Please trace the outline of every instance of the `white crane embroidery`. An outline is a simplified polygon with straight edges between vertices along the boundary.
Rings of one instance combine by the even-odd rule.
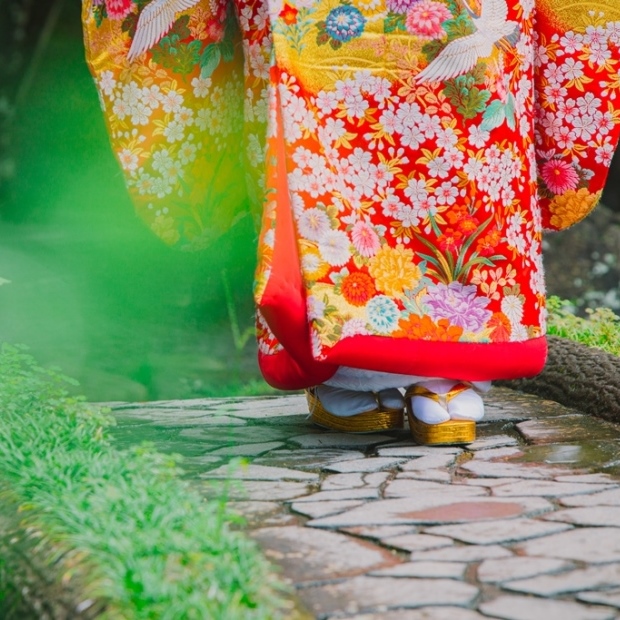
[[[135,33],[128,55],[128,60],[132,61],[158,43],[172,27],[177,13],[190,8],[197,4],[200,0],[154,0],[145,7],[140,14]]]
[[[518,36],[518,22],[507,21],[508,9],[506,0],[481,0],[481,12],[479,16],[472,10],[465,0],[461,0],[471,18],[475,28],[475,32],[450,42],[427,67],[420,72],[415,78],[418,83],[436,82],[455,78],[468,72],[482,59],[491,57],[494,47],[500,48],[515,44]]]

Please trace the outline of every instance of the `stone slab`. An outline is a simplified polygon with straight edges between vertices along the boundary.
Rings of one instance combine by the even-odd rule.
[[[354,473],[345,473],[331,474],[325,477],[321,483],[321,491],[337,491],[365,487],[366,485],[362,472],[356,472]]]
[[[524,543],[519,548],[521,553],[530,556],[538,556],[567,559],[591,563],[620,562],[620,528],[599,527],[597,528],[579,528]]]
[[[528,442],[535,444],[562,443],[569,443],[573,441],[618,439],[620,435],[618,429],[610,423],[589,416],[579,415],[567,415],[550,418],[545,418],[525,421],[517,424],[516,428]]]
[[[432,470],[416,471],[410,471],[400,472],[397,477],[401,479],[409,479],[433,481],[437,482],[448,483],[452,483],[452,476],[450,472],[438,469],[430,469]]]
[[[583,602],[595,604],[608,605],[616,608],[620,608],[620,589],[616,589],[612,590],[609,590],[597,592],[582,592],[577,595],[577,599]]]
[[[495,487],[507,484],[513,484],[521,480],[517,478],[466,478],[460,477],[455,479],[454,484],[461,484],[469,486],[477,486],[491,489]]]
[[[305,449],[342,448],[361,449],[370,448],[376,445],[391,441],[390,435],[380,434],[365,434],[341,433],[322,431],[320,432],[298,435],[290,437],[290,442],[296,444]]]
[[[495,435],[488,437],[479,438],[475,441],[467,446],[467,450],[475,452],[501,448],[508,446],[514,446],[518,445],[518,440],[515,438],[508,435],[503,435]]]
[[[500,497],[533,496],[548,497],[558,497],[571,495],[588,494],[608,489],[609,485],[560,482],[553,480],[541,480],[537,481],[523,480],[512,485],[498,487],[493,490],[493,495]]]
[[[401,525],[399,526],[364,526],[348,528],[342,528],[341,531],[352,534],[356,536],[381,540],[388,537],[404,535],[411,535],[416,533],[418,529],[414,526],[406,525]]]
[[[225,447],[210,451],[208,454],[215,456],[229,457],[258,456],[265,453],[279,448],[285,445],[281,442],[268,442],[264,443],[249,443]]]
[[[264,481],[268,480],[273,481],[303,481],[309,483],[319,482],[319,475],[316,473],[306,472],[292,469],[250,464],[246,466],[236,466],[232,468],[226,465],[199,475],[203,478],[223,478],[227,479]]]
[[[436,455],[429,455],[416,458],[407,461],[400,465],[401,471],[413,471],[417,472],[432,469],[447,468],[453,465],[457,455],[449,454],[438,454]]]
[[[250,534],[264,549],[266,556],[281,566],[285,575],[296,585],[318,581],[340,579],[357,575],[373,570],[394,565],[398,561],[393,555],[379,547],[368,542],[355,539],[347,535],[297,526],[263,528],[255,530]]]
[[[538,479],[538,480],[551,479],[559,475],[570,473],[570,470],[522,463],[516,463],[488,462],[474,458],[473,460],[461,465],[461,469],[480,477],[505,478]]]
[[[311,518],[318,518],[340,513],[345,510],[364,504],[363,500],[341,500],[339,501],[322,501],[314,502],[310,501],[304,502],[295,502],[291,504],[291,509],[295,512]]]
[[[465,497],[484,496],[489,495],[484,488],[462,485],[450,485],[443,483],[432,481],[414,479],[402,477],[399,473],[395,479],[388,483],[384,491],[385,498],[412,497],[412,495],[422,493],[426,494],[435,493],[444,494],[448,493],[455,497]]]
[[[620,506],[620,489],[616,488],[589,495],[581,496],[563,497],[559,498],[560,503],[565,506],[572,507],[606,506]]]
[[[572,563],[565,560],[535,557],[520,557],[516,557],[504,558],[499,560],[495,559],[489,559],[484,561],[478,566],[477,573],[478,580],[484,583],[492,583],[499,584],[508,581],[520,579],[525,579],[547,574],[558,573],[568,570],[574,567]]]
[[[320,471],[326,466],[340,461],[361,458],[364,456],[362,452],[351,450],[327,449],[318,451],[316,450],[299,450],[280,450],[274,451],[267,455],[253,460],[253,464],[296,469],[307,471]]]
[[[556,477],[555,479],[560,482],[579,482],[588,484],[591,483],[614,484],[620,491],[620,485],[618,481],[608,474],[600,473],[593,473],[589,474],[576,474]]]
[[[382,544],[399,549],[412,552],[445,547],[454,545],[454,540],[445,536],[441,536],[417,533],[410,533],[400,535],[384,537],[380,538]]]
[[[468,606],[478,597],[478,589],[471,585],[454,580],[438,579],[417,579],[361,576],[346,581],[298,590],[298,595],[315,615],[332,614],[338,612],[353,614],[369,611],[384,611],[395,608],[412,608],[432,605],[455,606]]]
[[[422,561],[420,562],[408,562],[369,572],[370,576],[391,577],[408,577],[431,578],[463,579],[467,565],[467,563]]]
[[[483,520],[488,521],[503,518],[512,518],[535,515],[551,510],[552,506],[547,500],[535,497],[523,497],[506,500],[502,498],[482,497],[461,497],[455,498],[449,486],[446,492],[421,491],[411,497],[381,500],[350,510],[338,515],[310,521],[308,525],[316,527],[338,528],[365,525],[439,524],[464,523]]]
[[[379,498],[380,494],[378,488],[368,487],[361,488],[357,488],[337,490],[319,491],[297,501],[309,501],[313,502],[322,501],[336,501],[352,499],[358,499],[375,500]]]
[[[413,551],[411,554],[411,560],[418,561],[435,561],[458,562],[478,562],[490,559],[509,558],[514,554],[508,549],[498,545],[455,545],[455,546],[423,551]]]
[[[277,441],[282,441],[288,438],[288,433],[278,428],[273,428],[246,425],[227,428],[213,427],[207,427],[203,428],[195,427],[189,429],[185,429],[180,432],[181,436],[203,441],[206,445],[218,447],[219,446],[236,446],[248,443],[261,443]]]
[[[256,501],[282,501],[298,499],[311,493],[306,483],[300,482],[276,481],[260,481],[230,482],[220,483],[216,479],[204,483],[199,488],[206,497],[226,497],[231,500]]]
[[[378,448],[376,453],[380,456],[387,456],[413,458],[426,456],[449,455],[457,455],[463,453],[464,449],[454,446],[439,446],[435,447],[425,446],[419,446],[408,444],[389,444]]]
[[[475,459],[479,461],[500,461],[522,456],[523,452],[518,447],[511,446],[494,448],[479,451],[475,455]]]
[[[395,457],[382,457],[369,457],[361,459],[343,461],[325,466],[325,470],[340,473],[365,472],[377,472],[387,470],[395,469],[399,464],[403,462],[403,458]]]
[[[474,611],[458,607],[441,607],[427,607],[418,609],[398,610],[365,614],[357,614],[353,616],[333,616],[327,620],[484,620],[488,618]]]
[[[557,511],[548,515],[545,515],[545,519],[551,521],[559,521],[567,523],[585,526],[607,526],[620,527],[620,507],[610,506],[595,506],[591,507],[574,508]]]
[[[522,541],[527,539],[540,537],[571,529],[569,524],[552,523],[532,519],[516,518],[512,519],[485,521],[455,525],[439,526],[425,528],[424,532],[433,535],[446,536],[466,543],[482,545],[491,544],[502,544]]]
[[[587,590],[615,587],[620,583],[620,564],[608,564],[600,566],[591,566],[587,568],[554,575],[547,575],[507,582],[502,585],[504,589],[547,597],[554,597],[569,593]]]
[[[493,617],[505,620],[532,620],[536,619],[553,620],[614,620],[614,611],[591,607],[568,601],[555,601],[529,597],[511,596],[502,596],[491,601],[483,603],[479,606],[480,611]]]

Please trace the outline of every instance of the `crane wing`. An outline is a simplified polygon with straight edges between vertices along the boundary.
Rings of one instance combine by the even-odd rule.
[[[481,15],[478,22],[478,28],[482,31],[501,32],[504,30],[508,15],[508,6],[506,0],[483,0]]]
[[[131,61],[157,44],[168,31],[174,22],[176,14],[181,11],[188,9],[197,4],[201,0],[154,0],[143,9],[139,17],[135,34],[128,55],[128,60]]]
[[[488,39],[477,32],[476,33],[457,39],[448,44],[431,63],[417,75],[415,79],[419,83],[437,82],[454,78],[464,74],[471,70],[477,63],[479,59],[490,55],[492,46]]]

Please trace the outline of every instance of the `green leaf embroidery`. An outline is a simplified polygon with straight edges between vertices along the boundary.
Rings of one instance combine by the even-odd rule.
[[[495,100],[485,109],[483,116],[483,120],[481,124],[481,129],[485,131],[490,131],[502,125],[506,118],[505,106],[500,100]]]
[[[406,31],[405,22],[405,14],[388,13],[387,17],[384,21],[384,31],[386,34],[397,31]]]
[[[512,130],[514,130],[516,125],[515,112],[515,100],[513,95],[509,93],[506,105],[505,111],[507,126]]]
[[[207,78],[211,76],[219,64],[221,59],[221,53],[219,44],[211,44],[206,46],[200,58],[201,74],[201,78]]]

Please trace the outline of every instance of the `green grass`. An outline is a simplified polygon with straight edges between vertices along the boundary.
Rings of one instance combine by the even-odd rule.
[[[563,337],[592,347],[596,347],[615,355],[620,355],[620,318],[609,308],[586,309],[588,316],[585,318],[574,315],[572,303],[553,296],[548,301],[549,318],[548,323],[548,334]]]
[[[160,455],[146,445],[126,452],[113,448],[107,438],[107,430],[114,421],[102,411],[66,394],[66,379],[53,370],[42,369],[21,349],[4,345],[0,351],[0,555],[0,597],[7,597],[2,608],[16,603],[14,594],[33,581],[47,591],[72,592],[72,604],[89,599],[102,603],[106,610],[96,618],[115,620],[174,619],[271,620],[293,614],[284,589],[253,542],[230,526],[238,527],[226,508],[225,498],[207,502],[186,482],[179,478],[178,458]],[[15,617],[24,618],[24,601]]]

